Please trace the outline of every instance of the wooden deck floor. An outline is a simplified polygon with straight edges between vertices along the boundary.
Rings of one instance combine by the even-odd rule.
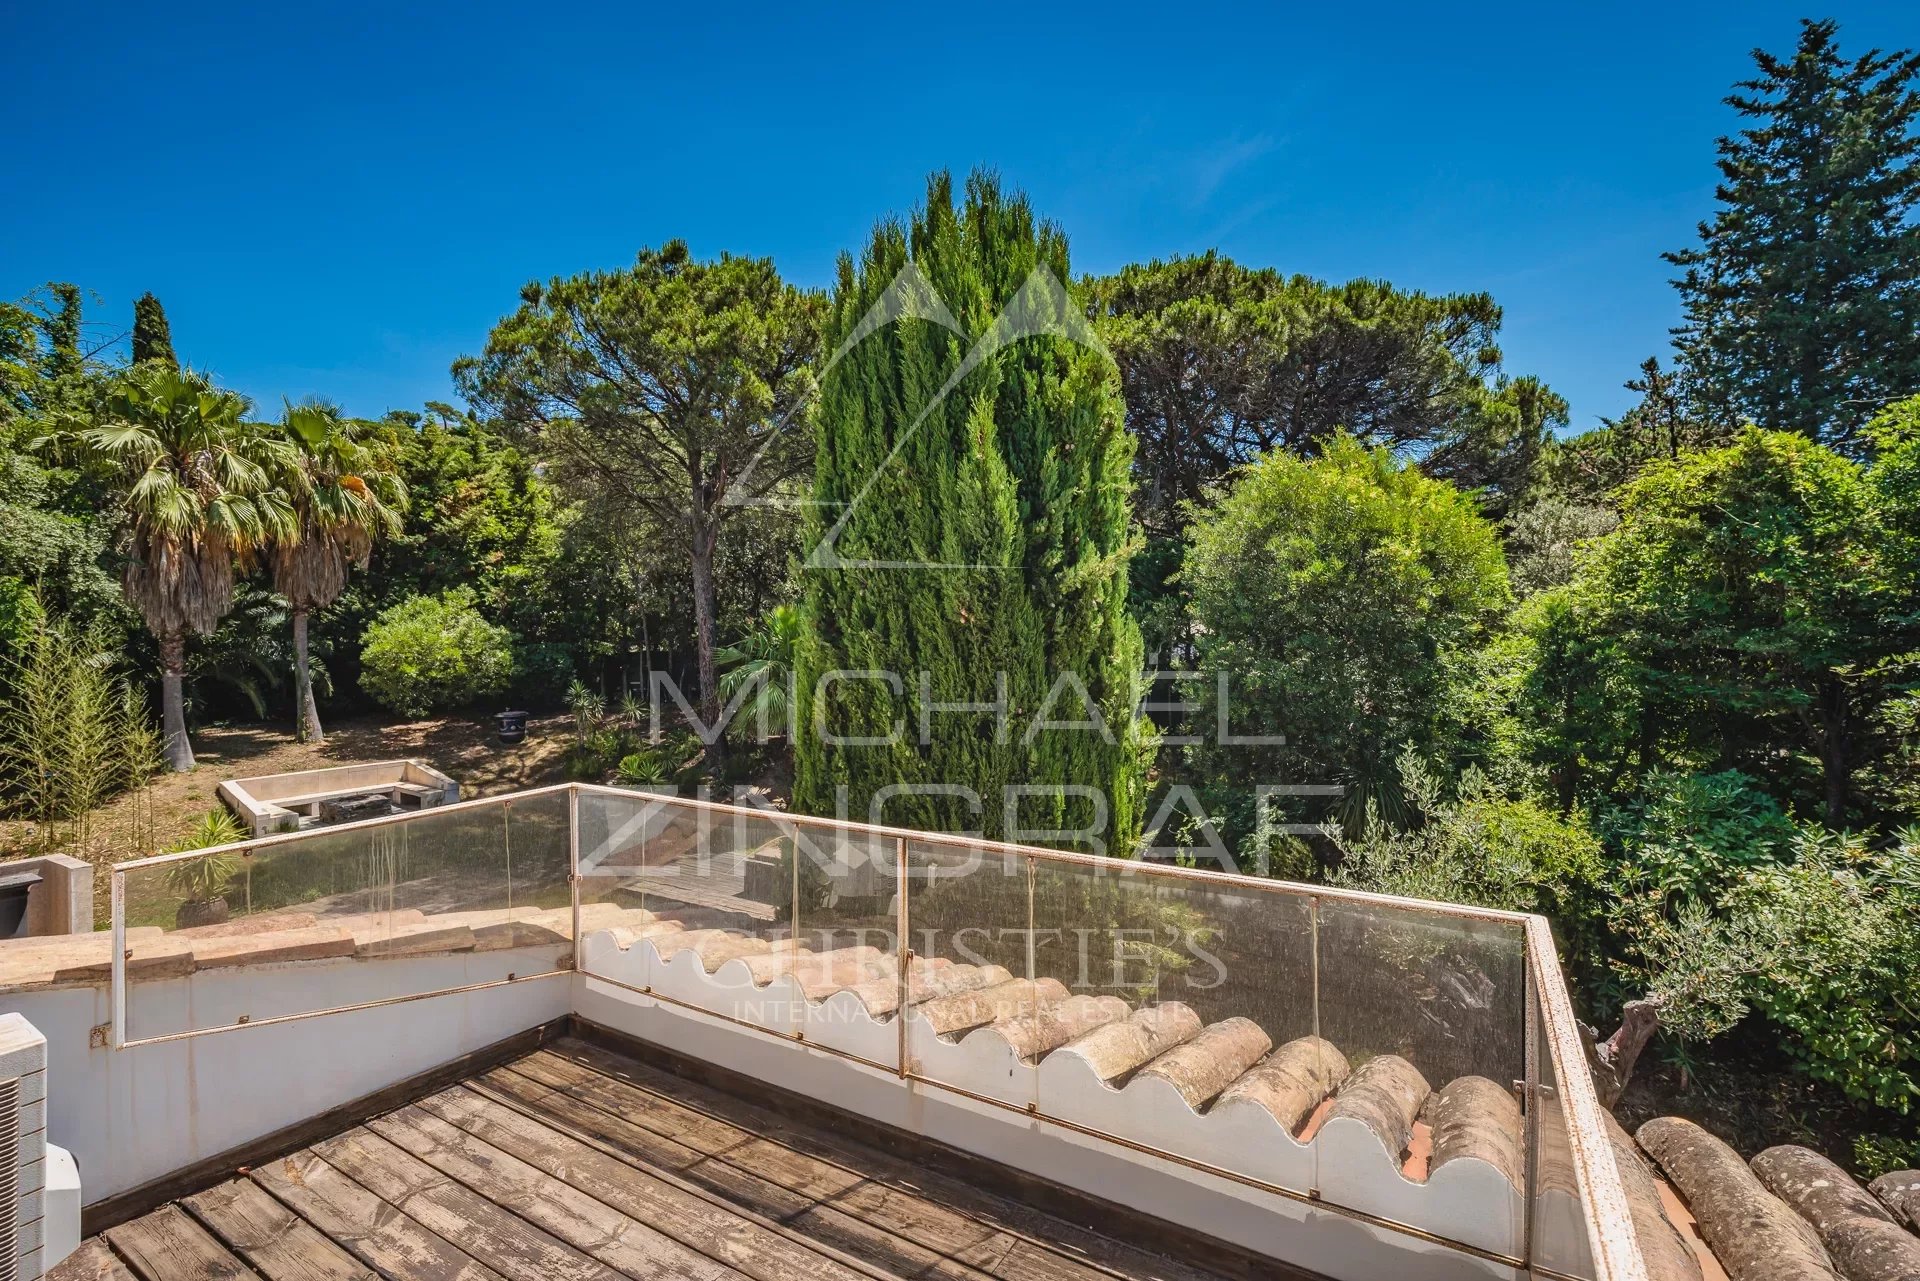
[[[58,1281],[615,1281],[622,1277],[842,1281],[887,1277],[1100,1281],[1122,1278],[1211,1281],[1216,1275],[1144,1252],[987,1190],[579,1040],[568,1039],[91,1238],[51,1275]]]

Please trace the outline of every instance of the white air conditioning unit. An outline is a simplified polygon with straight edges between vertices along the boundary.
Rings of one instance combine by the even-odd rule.
[[[78,1181],[70,1154],[47,1144],[47,1052],[45,1039],[21,1014],[0,1014],[0,1281],[40,1281],[46,1270],[77,1246],[79,1199]]]

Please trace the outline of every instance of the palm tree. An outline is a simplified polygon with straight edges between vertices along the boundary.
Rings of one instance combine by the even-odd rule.
[[[790,699],[794,657],[802,630],[800,611],[794,604],[777,605],[740,644],[716,651],[716,663],[730,667],[719,679],[720,694],[728,705],[742,688],[753,687],[752,699],[742,707],[733,724],[741,725],[749,716],[772,737],[790,734]]]
[[[324,740],[311,679],[307,629],[309,612],[329,606],[344,591],[352,567],[366,568],[376,537],[398,534],[406,501],[405,487],[386,452],[369,439],[360,424],[342,417],[331,405],[313,403],[287,408],[282,429],[287,442],[298,450],[297,470],[291,492],[296,528],[273,543],[271,560],[275,589],[287,600],[292,617],[296,695],[296,738],[316,743]]]
[[[204,375],[152,361],[123,373],[110,384],[88,425],[65,437],[114,467],[125,500],[127,561],[122,588],[158,642],[162,664],[163,724],[167,761],[176,772],[193,769],[193,754],[186,730],[182,692],[187,635],[209,635],[231,607],[236,562],[246,563],[268,539],[290,533],[295,525],[287,495],[276,486],[293,454],[273,433],[243,420],[250,405],[243,396],[215,387]]]

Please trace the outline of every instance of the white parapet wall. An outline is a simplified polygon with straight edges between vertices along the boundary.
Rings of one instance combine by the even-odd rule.
[[[119,1049],[108,1044],[112,997],[107,982],[63,984],[4,993],[0,1001],[43,1033],[52,1087],[45,1104],[49,1131],[76,1159],[88,1204],[172,1173],[568,1014],[570,985],[564,975],[503,983],[498,986]],[[210,1025],[236,1009],[324,1009],[387,993],[424,992],[495,980],[509,971],[533,976],[552,969],[561,956],[549,945],[489,952],[239,966],[129,984],[129,1004],[163,1025]]]

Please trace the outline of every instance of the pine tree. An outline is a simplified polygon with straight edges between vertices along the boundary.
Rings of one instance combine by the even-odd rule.
[[[169,324],[159,299],[152,292],[146,292],[135,303],[131,354],[134,365],[150,360],[163,361],[168,367],[178,370],[179,364],[172,343]]]
[[[909,224],[882,222],[859,264],[843,256],[825,346],[837,356],[825,373],[815,425],[816,477],[803,594],[804,633],[797,660],[796,803],[805,811],[869,819],[877,794],[884,820],[906,826],[986,832],[1087,829],[1105,817],[1105,849],[1128,853],[1140,829],[1142,751],[1134,710],[1142,643],[1127,610],[1130,448],[1114,368],[1062,283],[1071,279],[1065,236],[990,176],[975,174],[957,208],[950,176],[939,174]]]
[[[1797,52],[1788,60],[1755,50],[1758,73],[1725,101],[1754,125],[1719,142],[1719,210],[1700,226],[1701,245],[1666,256],[1684,272],[1675,283],[1684,298],[1685,322],[1675,335],[1694,400],[1722,412],[1845,447],[1880,407],[1920,386],[1920,224],[1913,216],[1920,199],[1920,54],[1871,51],[1850,61],[1839,54],[1833,21],[1804,21]]]

